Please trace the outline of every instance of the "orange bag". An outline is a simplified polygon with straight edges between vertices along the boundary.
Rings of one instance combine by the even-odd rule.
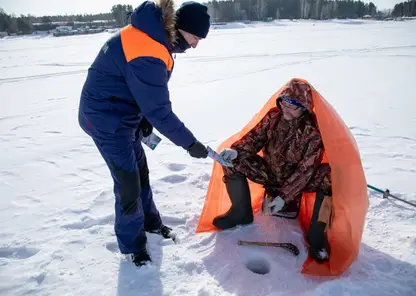
[[[331,250],[331,255],[329,261],[319,265],[309,255],[303,264],[302,273],[310,275],[325,276],[337,276],[346,271],[358,255],[367,211],[369,204],[367,193],[367,185],[357,145],[351,133],[341,118],[329,103],[312,87],[313,110],[322,136],[325,149],[324,161],[331,165],[333,218],[331,227],[328,231],[328,238]],[[212,223],[215,217],[228,211],[231,205],[229,197],[222,179],[223,175],[223,170],[221,165],[215,162],[212,173],[205,202],[196,231],[197,233],[219,231]],[[228,148],[237,140],[241,138],[255,126],[268,112],[272,108],[276,106],[276,98],[284,88],[282,87],[272,96],[261,110],[240,132],[234,135],[221,144],[217,151]],[[315,199],[315,193],[304,193],[298,218],[304,233],[308,230]],[[261,208],[264,191],[262,186],[249,181],[253,213],[261,212]],[[294,78],[309,84],[306,80]]]

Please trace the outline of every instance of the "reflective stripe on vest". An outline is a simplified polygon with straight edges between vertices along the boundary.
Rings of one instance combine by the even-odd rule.
[[[165,46],[149,37],[148,35],[141,31],[135,28],[131,25],[128,25],[121,30],[121,40],[124,53],[125,57],[128,62],[140,57],[153,57],[162,60],[165,64],[168,71],[171,71],[173,66],[173,61],[171,56],[169,52]]]

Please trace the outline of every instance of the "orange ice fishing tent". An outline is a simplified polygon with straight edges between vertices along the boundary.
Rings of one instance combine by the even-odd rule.
[[[302,273],[310,275],[325,276],[337,276],[346,271],[358,255],[367,211],[369,205],[366,181],[357,145],[351,133],[341,118],[329,103],[311,86],[313,102],[313,110],[322,136],[325,149],[325,155],[323,160],[331,165],[333,216],[332,224],[328,232],[328,238],[331,250],[331,255],[329,261],[322,264],[318,264],[308,256],[303,265]],[[204,205],[196,231],[197,233],[219,231],[212,223],[214,217],[228,211],[231,205],[224,183],[222,182],[223,172],[222,166],[215,161]],[[271,108],[276,107],[276,98],[285,87],[281,87],[268,101],[265,105],[242,130],[225,141],[218,148],[218,152],[225,148],[229,148],[235,141],[241,138],[255,126],[267,113]],[[298,218],[304,234],[308,230],[315,199],[315,193],[304,193]],[[254,213],[261,212],[262,199],[265,191],[262,186],[249,181],[253,209]],[[310,84],[302,79],[295,79],[304,82]]]

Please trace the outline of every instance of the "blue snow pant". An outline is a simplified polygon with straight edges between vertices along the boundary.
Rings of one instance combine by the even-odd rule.
[[[147,242],[145,231],[157,230],[162,227],[162,222],[159,213],[153,200],[153,196],[149,181],[149,173],[146,156],[140,141],[124,136],[111,135],[114,137],[103,139],[93,139],[96,145],[110,170],[114,183],[115,205],[115,225],[114,227],[120,251],[123,254],[136,253],[145,248]]]

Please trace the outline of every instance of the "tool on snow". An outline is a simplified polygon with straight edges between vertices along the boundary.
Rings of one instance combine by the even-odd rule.
[[[283,243],[263,242],[259,242],[247,241],[239,240],[238,243],[238,245],[245,245],[258,246],[277,247],[282,248],[290,252],[296,256],[298,256],[300,252],[299,251],[299,250],[294,244],[290,243]]]

